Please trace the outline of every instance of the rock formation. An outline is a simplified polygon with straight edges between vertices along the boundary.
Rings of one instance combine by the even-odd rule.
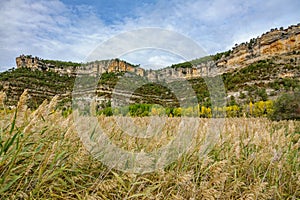
[[[263,59],[273,58],[277,56],[282,56],[286,57],[295,58],[299,61],[300,43],[300,24],[296,25],[293,25],[284,30],[283,28],[277,29],[271,29],[271,31],[264,34],[262,36],[255,39],[251,39],[250,42],[240,44],[233,48],[229,56],[223,57],[216,62],[218,67],[227,68],[235,68],[239,67],[246,66],[259,60],[265,60]]]
[[[20,73],[13,76],[8,75],[0,81],[0,90],[6,91],[10,105],[14,105],[24,88],[28,88],[37,105],[44,99],[59,94],[65,98],[71,99],[71,93],[74,83],[76,75],[83,75],[98,76],[105,73],[112,72],[116,74],[107,74],[107,82],[100,85],[97,89],[97,102],[104,103],[109,100],[113,91],[115,79],[119,78],[123,75],[117,72],[128,72],[129,77],[134,74],[154,82],[160,81],[171,82],[177,79],[188,79],[195,84],[195,88],[200,88],[197,82],[201,77],[208,76],[213,76],[217,74],[224,74],[223,78],[227,77],[225,82],[228,81],[228,77],[236,76],[237,79],[228,83],[228,90],[230,95],[238,96],[240,92],[249,92],[242,88],[256,85],[267,88],[268,94],[276,95],[272,87],[279,88],[284,84],[282,79],[290,79],[287,81],[294,82],[299,81],[300,53],[300,24],[286,28],[274,29],[254,39],[236,46],[227,52],[219,53],[215,55],[185,63],[176,64],[159,70],[146,70],[138,66],[119,59],[96,61],[82,64],[69,62],[45,60],[37,57],[22,55],[16,58],[16,63],[18,70],[24,73],[24,78]],[[255,66],[263,66],[267,68],[267,72],[264,68],[256,68],[251,77],[246,77],[248,72],[239,74],[242,71]],[[163,98],[159,95],[150,97],[154,99],[159,99],[167,104],[170,99],[166,94]],[[136,93],[132,101],[145,98],[143,92]],[[118,91],[121,96],[125,96],[130,94],[127,90]],[[86,91],[91,93],[90,97],[94,95],[93,91]],[[236,85],[238,89],[232,91]],[[45,73],[40,73],[40,71],[45,71]],[[114,77],[112,80],[108,77]],[[273,86],[269,86],[272,82]]]
[[[134,73],[140,76],[144,76],[151,80],[163,78],[192,78],[206,76],[213,76],[217,74],[221,74],[235,69],[244,67],[259,60],[272,59],[275,61],[283,63],[291,59],[295,60],[296,64],[300,64],[300,24],[296,25],[292,25],[286,29],[273,29],[259,37],[252,39],[248,42],[237,45],[231,50],[229,51],[229,55],[225,56],[225,54],[220,58],[216,60],[212,59],[208,61],[193,64],[190,68],[184,68],[178,67],[176,68],[168,67],[161,70],[146,70],[137,66],[128,63],[119,59],[106,60],[102,61],[96,61],[84,64],[78,66],[58,67],[39,58],[35,57],[22,55],[16,58],[17,67],[26,67],[34,70],[51,71],[72,76],[79,74],[88,74],[95,75],[107,72],[129,72]]]

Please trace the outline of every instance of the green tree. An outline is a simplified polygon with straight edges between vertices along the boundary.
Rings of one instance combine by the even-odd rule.
[[[268,100],[268,96],[266,92],[266,89],[264,88],[260,89],[258,89],[257,94],[261,99],[261,101],[267,101]]]
[[[270,118],[277,121],[280,120],[291,120],[293,119],[300,120],[300,100],[299,102],[300,97],[300,93],[299,92],[295,92],[293,93],[286,93],[282,95],[275,101],[274,106],[274,111]]]
[[[246,97],[245,92],[244,94],[241,90],[240,92],[239,97],[241,99],[245,99]]]
[[[231,94],[230,99],[228,103],[228,107],[229,106],[237,105],[237,103],[234,96],[232,96]]]

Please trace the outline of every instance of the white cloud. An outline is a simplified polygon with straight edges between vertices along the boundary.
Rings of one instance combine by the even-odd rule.
[[[158,49],[139,49],[141,50],[132,51],[128,53],[121,56],[120,58],[127,61],[131,63],[138,64],[143,68],[148,69],[160,69],[170,65],[187,61],[183,58],[182,57],[171,52],[166,51]]]
[[[146,27],[157,27],[177,32],[191,38],[210,54],[229,49],[236,43],[244,42],[265,32],[272,28],[299,23],[300,15],[298,9],[300,5],[300,1],[294,0],[287,0],[283,3],[279,0],[254,1],[200,0],[172,1],[162,0],[152,3],[139,4],[135,3],[136,9],[128,10],[128,14],[123,14],[119,21],[115,21],[110,24],[98,15],[97,10],[91,6],[63,4],[60,0],[9,0],[0,2],[0,66],[10,67],[15,65],[14,58],[20,54],[30,54],[45,58],[65,60],[82,61],[102,42],[120,33]],[[166,64],[168,60],[162,55],[154,55],[146,54],[135,59],[139,64],[143,60],[158,63],[160,58]],[[114,13],[107,13],[107,15],[114,15]],[[102,17],[106,16],[102,13]]]
[[[209,54],[221,51],[225,51],[229,47],[231,48],[235,43],[246,42],[241,39],[246,39],[256,37],[271,28],[283,26],[285,27],[289,25],[298,23],[300,16],[298,9],[300,6],[300,1],[292,0],[286,0],[283,6],[282,1],[277,0],[273,0],[260,1],[256,0],[252,1],[243,1],[235,0],[231,1],[223,0],[214,0],[210,1],[198,0],[199,1],[190,0],[182,1],[158,1],[158,3],[146,9],[142,7],[138,19],[128,20],[124,26],[131,27],[133,23],[137,26],[156,26],[176,31],[194,39],[197,43],[205,48]]]
[[[167,66],[170,66],[170,63],[173,64],[184,62],[186,61],[175,56],[165,55],[157,55],[152,57],[151,56],[148,60],[148,63],[151,63],[148,66],[153,69],[158,69],[163,68]]]
[[[98,43],[108,38],[112,31],[105,27],[92,8],[87,6],[67,6],[57,0],[44,1],[24,0],[12,0],[8,1],[2,1],[0,11],[0,43],[1,59],[0,66],[14,66],[14,58],[20,54],[30,54],[45,58],[67,60],[82,61],[88,54]]]

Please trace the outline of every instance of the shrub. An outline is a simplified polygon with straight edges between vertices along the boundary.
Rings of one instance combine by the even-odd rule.
[[[241,99],[245,99],[246,97],[245,92],[244,94],[241,90],[240,93],[239,98]]]
[[[113,114],[112,108],[111,107],[107,107],[103,109],[98,112],[99,115],[103,114],[105,116],[112,116]]]
[[[267,101],[268,97],[267,92],[266,94],[266,89],[264,88],[260,89],[258,89],[257,92],[258,97],[259,96],[262,101]]]
[[[299,98],[300,100],[300,93],[298,92],[294,92],[296,93],[286,93],[280,96],[275,102],[274,107],[274,111],[270,118],[277,121],[280,120],[288,120],[293,119],[300,120],[300,103]]]

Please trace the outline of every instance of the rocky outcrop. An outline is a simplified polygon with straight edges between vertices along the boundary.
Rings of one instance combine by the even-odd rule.
[[[134,73],[140,76],[144,76],[151,80],[157,80],[177,78],[192,78],[206,76],[213,76],[217,74],[221,74],[235,69],[244,67],[259,60],[272,59],[276,62],[286,61],[291,59],[295,60],[295,64],[300,64],[300,24],[291,26],[286,29],[273,29],[259,37],[252,39],[248,42],[237,45],[227,54],[224,54],[221,58],[198,63],[193,63],[192,67],[178,67],[174,68],[170,67],[155,71],[156,70],[147,70],[118,59],[91,62],[84,64],[69,65],[64,67],[60,66],[55,66],[55,64],[45,62],[44,60],[37,57],[27,56],[22,55],[16,58],[17,68],[24,67],[30,68],[34,70],[51,71],[72,76],[84,74],[98,75],[107,72],[129,72]],[[283,57],[286,60],[282,60]]]
[[[74,62],[74,66],[56,66],[55,64],[49,63],[46,61],[38,57],[34,57],[30,55],[20,55],[20,56],[16,58],[16,64],[17,68],[28,68],[32,70],[48,71],[52,71],[61,74],[74,75],[76,70],[76,66]],[[62,61],[57,61],[60,62]]]
[[[54,63],[60,63],[61,67],[51,63],[48,63],[49,61],[41,59],[37,57],[34,57],[30,55],[22,55],[16,58],[16,62],[17,68],[28,68],[33,70],[48,71],[52,71],[61,74],[73,76],[83,74],[89,74],[93,75],[108,72],[132,72],[144,77],[144,70],[124,61],[117,59],[99,61],[91,62],[85,64],[73,63],[69,62],[55,61],[51,61]],[[64,65],[65,62],[69,65]]]
[[[232,50],[209,57],[209,59],[201,59],[197,61],[190,61],[194,65],[184,63],[178,64],[158,70],[146,70],[140,67],[119,59],[96,61],[83,64],[77,63],[45,60],[35,57],[22,55],[16,58],[17,68],[27,68],[34,71],[56,72],[55,76],[49,72],[49,77],[39,78],[40,74],[36,74],[37,79],[42,80],[33,85],[34,79],[31,80],[27,77],[21,77],[17,78],[13,77],[13,81],[3,81],[0,85],[4,91],[10,91],[9,98],[19,97],[22,90],[18,88],[28,88],[38,97],[44,95],[43,98],[54,95],[59,92],[62,95],[72,90],[73,83],[76,75],[84,75],[97,76],[106,73],[128,72],[129,74],[134,74],[154,82],[160,81],[171,82],[175,79],[184,79],[199,80],[195,78],[227,73],[232,75],[238,74],[240,70],[246,67],[251,67],[251,63],[259,63],[263,61],[269,69],[263,74],[255,73],[248,82],[242,83],[245,85],[250,85],[258,84],[265,85],[277,79],[282,79],[287,78],[299,80],[300,52],[300,24],[291,26],[286,29],[275,29],[247,42],[235,46]],[[106,101],[110,98],[114,88],[113,84],[106,83],[97,87],[97,93],[99,97],[99,102],[102,103]],[[167,104],[171,98],[158,96],[150,98]],[[66,78],[58,82],[59,77],[63,77],[67,75],[73,80],[66,84]],[[133,99],[143,99],[144,93],[136,93]],[[128,91],[123,90],[118,93],[124,96],[129,95]],[[237,85],[242,81],[240,80],[231,85]],[[262,78],[258,81],[260,75],[268,78]],[[123,74],[116,74],[119,78]],[[17,102],[13,98],[10,102]],[[45,86],[39,88],[40,84]]]
[[[229,56],[223,57],[216,62],[217,66],[228,70],[234,68],[246,66],[257,61],[266,59],[275,58],[276,60],[276,56],[290,56],[291,59],[299,60],[300,56],[300,24],[291,26],[286,29],[281,28],[279,29],[273,29],[270,31],[255,39],[251,39],[250,42],[243,43],[233,48]]]
[[[18,68],[23,67],[29,68],[33,70],[52,71],[62,74],[66,74],[70,76],[85,74],[97,75],[108,72],[128,72],[137,74],[137,75],[146,77],[151,80],[160,80],[176,78],[193,78],[207,76],[213,76],[217,74],[222,74],[236,69],[245,67],[252,63],[259,61],[259,60],[272,59],[276,62],[283,63],[293,59],[296,65],[300,64],[300,24],[291,26],[286,29],[273,29],[259,37],[252,39],[248,42],[237,45],[227,54],[216,60],[212,59],[204,62],[195,63],[190,67],[177,67],[175,68],[169,67],[159,70],[146,70],[138,66],[133,65],[119,59],[96,61],[84,64],[75,63],[72,67],[72,64],[67,66],[57,66],[54,64],[45,62],[45,60],[35,57],[22,55],[16,58],[16,63]]]

